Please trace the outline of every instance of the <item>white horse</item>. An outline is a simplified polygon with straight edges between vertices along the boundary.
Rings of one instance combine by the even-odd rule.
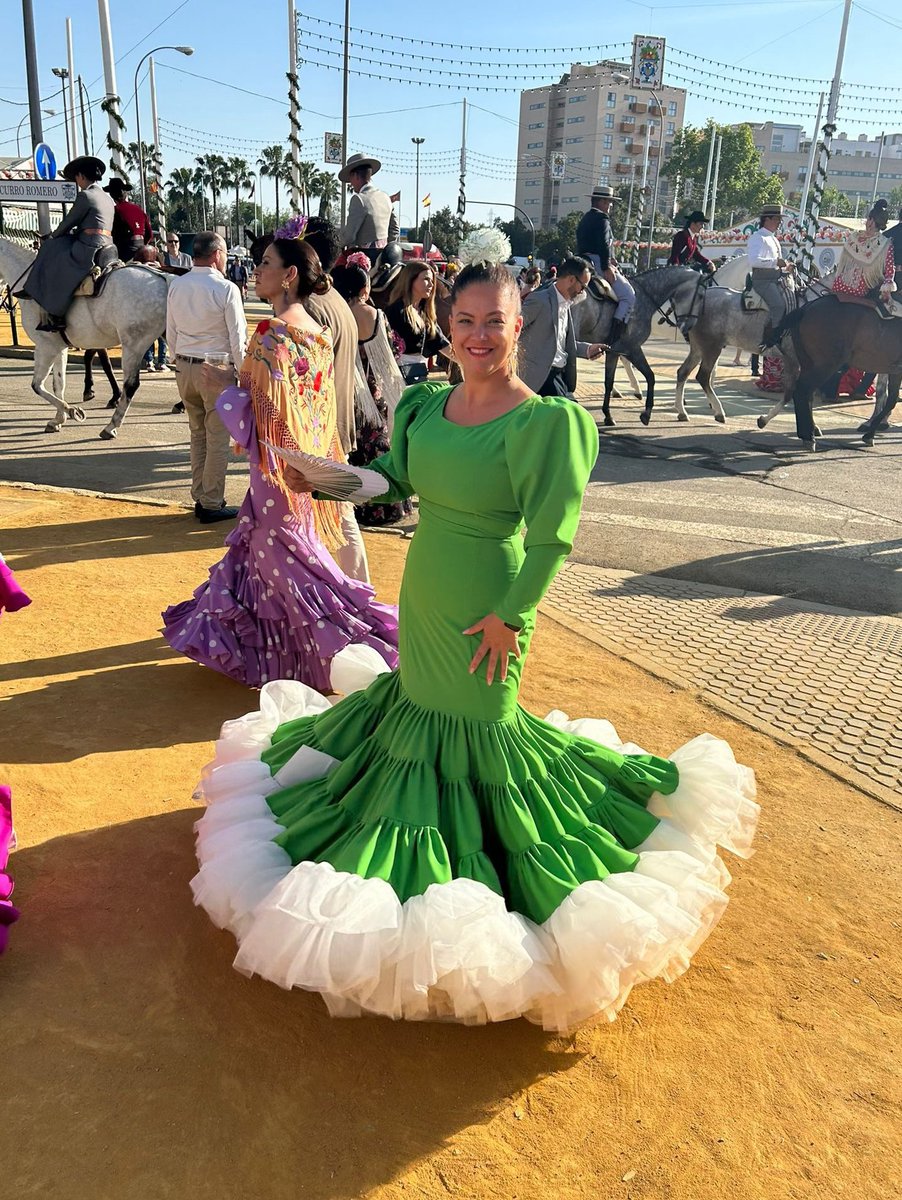
[[[66,342],[60,334],[39,332],[36,327],[42,317],[42,309],[31,299],[21,299],[22,325],[34,345],[34,368],[31,389],[54,407],[56,416],[44,427],[47,433],[57,433],[68,419],[85,420],[83,409],[65,404],[65,384],[68,350],[72,347],[107,350],[121,345],[124,391],[108,423],[98,435],[106,441],[117,437],[119,428],[140,382],[140,368],[144,354],[153,341],[165,333],[168,275],[134,263],[112,272],[99,296],[91,298],[76,297],[66,315]],[[15,292],[23,286],[36,254],[0,237],[0,276]],[[52,382],[52,391],[46,388],[48,377]]]
[[[741,294],[749,269],[747,255],[740,255],[724,263],[714,274],[712,285],[705,290],[702,313],[686,329],[691,351],[678,369],[675,393],[675,409],[679,421],[689,421],[684,402],[685,384],[694,367],[699,367],[696,379],[716,412],[721,406],[713,385],[716,364],[723,349],[729,345],[755,353],[759,351],[769,319],[768,309],[759,298],[753,297],[751,311],[746,310]],[[793,355],[789,352],[784,358],[784,393],[767,415],[758,418],[758,425],[761,429],[790,400],[797,373]],[[770,352],[777,356],[780,352],[775,348]]]

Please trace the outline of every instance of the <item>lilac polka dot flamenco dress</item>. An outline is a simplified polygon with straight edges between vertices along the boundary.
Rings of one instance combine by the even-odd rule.
[[[341,544],[338,505],[289,492],[282,478],[283,464],[261,446],[262,442],[334,457],[337,443],[331,342],[327,331],[313,335],[274,319],[261,322],[252,338],[238,384],[223,392],[216,407],[233,440],[248,452],[251,481],[234,529],[226,539],[226,552],[191,598],[164,611],[164,635],[174,649],[253,688],[278,679],[296,679],[322,692],[331,689],[330,663],[336,654],[352,644],[370,647],[393,669],[397,664],[397,615],[395,607],[376,602],[372,586],[344,576],[329,552]]]

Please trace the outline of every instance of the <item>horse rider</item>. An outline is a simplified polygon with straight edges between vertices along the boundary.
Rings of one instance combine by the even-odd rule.
[[[701,253],[698,244],[698,236],[709,218],[698,209],[686,216],[684,229],[677,232],[673,239],[669,261],[669,265],[696,265],[709,274],[716,270],[714,263]]]
[[[897,224],[885,230],[884,235],[892,244],[895,269],[895,280],[898,291],[902,291],[902,208],[898,214]]]
[[[594,187],[590,200],[591,207],[583,216],[578,225],[576,234],[578,255],[588,260],[613,289],[618,301],[607,340],[613,347],[622,333],[635,307],[635,291],[620,271],[614,256],[614,242],[609,213],[612,205],[618,199],[612,187],[604,184]]]
[[[154,236],[148,215],[141,206],[126,199],[127,194],[132,190],[132,185],[127,181],[120,178],[113,178],[103,190],[110,194],[115,203],[115,215],[112,228],[113,239],[116,245],[119,257],[122,262],[133,261],[138,255],[138,251],[153,243]]]
[[[65,316],[75,292],[99,258],[114,259],[115,253],[112,231],[115,214],[114,199],[101,188],[99,183],[106,170],[105,164],[94,156],[80,156],[68,163],[61,174],[65,180],[77,183],[79,193],[68,213],[41,247],[20,294],[35,300],[49,314],[36,328],[43,332],[63,333],[65,329]]]
[[[339,181],[352,187],[353,193],[349,203],[346,223],[340,233],[340,245],[345,248],[360,248],[366,251],[372,263],[376,260],[379,251],[389,243],[398,242],[400,235],[399,225],[390,196],[372,184],[371,179],[381,168],[381,163],[378,159],[358,153],[351,155],[338,174]]]
[[[776,234],[780,227],[783,215],[782,204],[764,204],[761,209],[758,229],[748,238],[747,253],[751,270],[752,288],[767,306],[770,316],[770,329],[765,332],[765,344],[769,333],[777,327],[788,309],[788,299],[784,279],[795,271],[795,266],[782,257],[781,248]]]

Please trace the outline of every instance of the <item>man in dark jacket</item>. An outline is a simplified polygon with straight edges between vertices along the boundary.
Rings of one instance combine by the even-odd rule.
[[[76,290],[91,270],[103,250],[114,246],[112,230],[115,213],[114,200],[98,185],[106,169],[103,161],[91,156],[81,156],[68,163],[62,172],[63,178],[78,185],[79,193],[68,213],[42,246],[20,293],[36,301],[49,316],[36,327],[43,332],[63,332],[65,328],[65,315]]]
[[[577,228],[577,253],[591,263],[602,277],[610,284],[618,300],[609,336],[609,342],[613,347],[625,328],[635,304],[635,291],[619,270],[614,254],[614,242],[609,215],[612,204],[618,199],[609,185],[599,185],[594,188],[590,199],[591,207],[582,217]]]

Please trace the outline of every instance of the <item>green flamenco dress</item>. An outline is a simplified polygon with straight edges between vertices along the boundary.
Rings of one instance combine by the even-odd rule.
[[[368,664],[366,647],[350,647],[336,659],[333,679],[347,697],[333,703],[296,681],[271,682],[262,690],[260,711],[225,725],[200,790],[208,808],[197,826],[199,871],[192,884],[196,902],[238,938],[237,969],[322,994],[332,1015],[380,1014],[396,1018],[485,1022],[523,1016],[552,1030],[566,1030],[598,1014],[612,1020],[637,981],[676,978],[724,910],[729,877],[716,846],[747,857],[757,819],[753,777],[721,740],[703,734],[664,760],[622,743],[608,721],[569,719],[557,711],[542,722],[517,705],[522,659],[511,660],[506,682],[486,683],[484,663],[474,675],[467,669],[479,639],[461,633],[490,612],[521,628],[520,645],[525,659],[539,602],[572,546],[583,494],[599,449],[595,422],[567,399],[533,397],[499,418],[471,428],[456,425],[444,416],[450,387],[428,383],[407,389],[396,411],[392,450],[371,465],[387,480],[386,501],[420,495],[420,521],[408,555],[400,602],[400,668],[390,674],[381,659]]]

